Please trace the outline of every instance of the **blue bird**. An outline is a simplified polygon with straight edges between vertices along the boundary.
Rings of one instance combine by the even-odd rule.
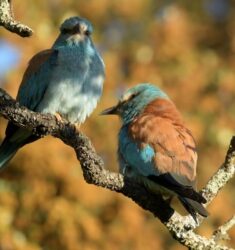
[[[60,33],[51,49],[42,51],[35,55],[30,61],[22,80],[17,97],[17,101],[22,105],[34,111],[44,113],[49,113],[55,115],[59,119],[63,118],[74,124],[78,127],[92,112],[95,108],[101,96],[105,74],[104,73],[104,64],[92,41],[91,36],[93,29],[91,24],[88,20],[78,17],[71,17],[63,22],[60,28]],[[0,169],[16,154],[17,150],[26,144],[34,141],[39,138],[35,136],[29,131],[18,127],[9,122],[6,131],[6,136],[0,147]]]
[[[196,221],[196,212],[205,217],[209,214],[201,204],[207,202],[201,194],[196,191],[196,174],[197,154],[193,137],[190,131],[185,127],[180,114],[176,107],[166,94],[157,87],[151,84],[140,84],[124,92],[117,105],[103,111],[103,115],[114,114],[119,115],[123,123],[119,133],[119,137],[118,156],[121,173],[132,178],[146,188],[149,192],[162,195],[169,200],[172,196],[177,196],[185,208],[192,216]]]

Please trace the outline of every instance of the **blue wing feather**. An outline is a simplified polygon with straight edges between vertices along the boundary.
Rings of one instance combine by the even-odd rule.
[[[58,50],[49,50],[38,53],[36,56],[32,58],[23,78],[17,97],[17,99],[21,105],[25,106],[32,110],[36,110],[38,105],[42,99],[46,90],[48,86],[48,82],[49,82],[52,75],[53,69],[56,65],[57,58],[58,54]]]
[[[154,150],[151,146],[147,144],[144,148],[139,148],[138,144],[130,138],[128,134],[128,130],[127,126],[124,126],[121,130],[119,134],[119,153],[122,157],[120,158],[124,159],[120,162],[121,171],[123,171],[123,168],[127,165],[131,166],[136,169],[142,175],[146,176],[150,175],[154,175],[156,174],[156,170],[152,161],[155,154]]]

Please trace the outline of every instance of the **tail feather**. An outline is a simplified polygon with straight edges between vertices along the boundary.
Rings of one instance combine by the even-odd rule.
[[[0,170],[6,166],[7,164],[20,148],[27,144],[39,139],[40,138],[36,136],[31,134],[31,131],[24,129],[16,127],[14,124],[9,123],[6,130],[6,136],[0,147]]]
[[[15,143],[12,143],[8,141],[3,141],[2,145],[0,147],[0,169],[4,168],[6,165],[16,153],[19,147],[19,145]]]
[[[206,217],[209,215],[209,214],[205,208],[204,208],[202,204],[198,202],[188,198],[178,196],[179,199],[185,208],[191,215],[196,222],[197,222],[196,215],[196,213],[199,213],[201,216]]]

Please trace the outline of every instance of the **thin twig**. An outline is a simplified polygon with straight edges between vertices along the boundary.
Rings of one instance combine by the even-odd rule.
[[[221,226],[213,233],[213,237],[216,242],[218,242],[220,240],[229,240],[230,238],[228,234],[228,230],[230,230],[235,224],[235,215],[230,219],[227,222]]]

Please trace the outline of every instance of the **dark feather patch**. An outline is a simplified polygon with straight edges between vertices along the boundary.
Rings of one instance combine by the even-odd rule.
[[[193,200],[188,198],[178,197],[182,204],[188,212],[189,212],[196,222],[197,222],[196,216],[196,212],[200,214],[201,216],[206,217],[209,215],[209,214],[205,208],[199,203]]]
[[[147,177],[152,181],[155,182],[160,185],[168,189],[173,191],[179,195],[180,196],[189,198],[200,203],[205,203],[207,202],[205,198],[199,193],[194,190],[192,186],[186,186],[179,183],[169,174],[164,174],[157,176],[151,175]]]
[[[6,136],[5,140],[11,140],[11,137],[20,132],[21,130],[21,133],[24,129],[18,127],[12,123],[9,122],[7,126],[5,134]],[[32,134],[32,135],[27,138],[23,141],[22,140],[22,145],[20,146],[22,146],[29,143],[33,142],[41,137],[37,137],[37,136]]]

